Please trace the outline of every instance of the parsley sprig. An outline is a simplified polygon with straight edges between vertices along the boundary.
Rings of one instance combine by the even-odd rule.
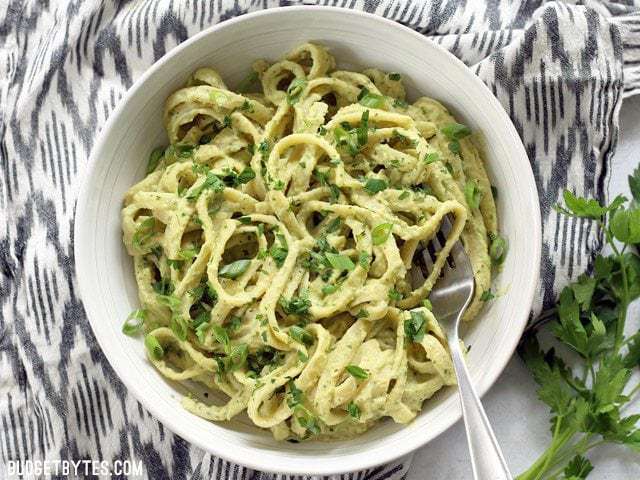
[[[632,370],[640,365],[640,331],[625,337],[624,329],[629,304],[640,297],[640,257],[637,252],[637,246],[640,242],[640,169],[636,169],[629,182],[633,199],[630,203],[625,197],[619,196],[607,206],[601,205],[597,200],[578,197],[569,191],[564,191],[564,206],[556,205],[556,210],[563,214],[596,221],[612,253],[607,256],[599,255],[595,260],[592,273],[581,276],[563,290],[554,311],[551,331],[557,340],[576,355],[566,356],[555,350],[541,351],[535,331],[527,335],[520,348],[520,353],[539,386],[538,397],[550,407],[552,437],[550,445],[531,467],[517,478],[521,480],[540,480],[561,478],[575,480],[584,479],[594,468],[585,455],[592,449],[604,443],[613,443],[623,445],[636,451],[640,451],[640,415],[626,414],[625,407],[640,388],[640,382],[630,386]]]

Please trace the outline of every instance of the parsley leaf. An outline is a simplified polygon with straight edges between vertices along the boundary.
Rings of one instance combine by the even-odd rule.
[[[405,335],[409,340],[409,341],[418,343],[424,338],[427,320],[425,316],[422,312],[418,311],[410,311],[410,318],[404,321],[404,329]]]
[[[483,291],[482,295],[480,296],[480,300],[484,302],[490,301],[491,300],[495,298],[495,296],[490,289]]]
[[[293,296],[289,299],[281,297],[278,304],[282,307],[284,312],[289,315],[297,315],[302,316],[307,314],[311,305],[311,301],[304,295],[300,296]]]
[[[273,259],[278,267],[279,269],[283,265],[288,255],[288,246],[285,237],[281,234],[276,234],[276,240],[273,244],[269,250],[269,254]]]
[[[241,259],[228,264],[223,266],[219,269],[218,274],[221,277],[229,279],[235,279],[242,275],[242,274],[246,272],[251,263],[251,259]]]
[[[640,165],[633,171],[633,174],[628,176],[628,181],[632,197],[636,203],[636,204],[640,204]]]
[[[164,153],[164,148],[160,147],[156,147],[151,153],[149,157],[146,173],[149,174],[155,170],[163,157]]]
[[[475,209],[479,208],[482,196],[482,192],[478,186],[477,181],[473,180],[465,182],[464,191],[465,199],[470,209]]]
[[[441,128],[441,131],[444,135],[450,142],[448,146],[450,151],[456,154],[460,153],[461,147],[459,141],[464,138],[471,134],[471,130],[466,126],[462,124],[456,123],[451,123]]]
[[[498,266],[503,264],[506,258],[508,250],[508,245],[506,239],[498,234],[490,234],[490,238],[489,255],[494,265]]]
[[[189,192],[185,197],[187,200],[194,201],[201,195],[204,190],[210,189],[216,192],[221,192],[226,187],[222,181],[218,176],[211,172],[208,172],[204,181],[197,187],[192,187]]]
[[[366,88],[363,88],[358,96],[358,102],[362,105],[369,108],[381,108],[384,104],[384,96],[372,93]]]
[[[386,180],[382,179],[372,178],[368,178],[365,184],[364,190],[371,195],[373,195],[388,188],[388,184]]]
[[[352,376],[357,379],[367,379],[369,375],[367,371],[360,367],[356,365],[347,365],[345,368],[348,373]]]
[[[155,336],[151,334],[147,334],[144,341],[146,349],[151,357],[157,360],[161,360],[164,355],[164,350]]]
[[[134,335],[138,333],[142,330],[144,326],[144,322],[146,321],[148,312],[144,309],[137,309],[132,312],[127,318],[124,323],[121,331],[127,335]]]
[[[293,326],[289,327],[288,334],[292,339],[301,344],[308,345],[312,345],[314,340],[312,335],[302,327],[295,325],[291,325]]]
[[[287,101],[289,105],[293,105],[299,101],[300,97],[307,85],[307,80],[303,78],[294,78],[290,84],[287,90]]]
[[[373,245],[380,245],[386,242],[389,237],[391,233],[393,228],[393,224],[389,223],[383,223],[378,225],[372,229],[372,241]]]
[[[359,407],[352,401],[348,403],[347,407],[347,411],[350,417],[351,417],[356,420],[360,419],[361,412]]]
[[[344,271],[350,271],[354,270],[355,266],[352,260],[348,256],[334,253],[330,252],[326,252],[325,256],[332,267],[337,270]]]
[[[615,238],[621,242],[628,244],[635,244],[640,243],[640,208],[634,209],[617,209],[610,220],[610,226],[611,232]]]

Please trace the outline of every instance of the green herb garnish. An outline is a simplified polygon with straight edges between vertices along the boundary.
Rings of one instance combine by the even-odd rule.
[[[490,241],[489,254],[493,264],[498,266],[504,263],[508,250],[508,246],[507,242],[505,238],[497,234],[490,234]]]
[[[372,239],[373,245],[380,245],[386,242],[393,229],[393,224],[389,223],[384,223],[378,225],[372,229]]]
[[[394,108],[405,109],[409,108],[408,107],[408,103],[407,102],[403,100],[398,98],[394,98],[393,105]]]
[[[153,359],[160,360],[164,355],[164,350],[158,341],[156,337],[151,334],[146,334],[144,342],[148,353]]]
[[[405,336],[412,342],[418,343],[424,338],[426,326],[427,321],[425,316],[422,312],[418,311],[410,311],[410,318],[404,321],[404,328]]]
[[[465,183],[464,190],[465,199],[470,209],[475,209],[479,208],[480,202],[482,197],[482,193],[475,180],[470,180]]]
[[[133,244],[139,248],[144,246],[155,234],[155,217],[148,217],[139,224],[134,233],[132,240]]]
[[[360,367],[356,365],[347,365],[345,368],[347,372],[355,378],[358,379],[367,379],[369,375],[367,371]]]
[[[483,291],[482,295],[480,296],[480,300],[484,302],[490,301],[491,300],[495,298],[495,296],[490,289]]]
[[[242,275],[242,274],[246,272],[251,262],[251,259],[241,259],[228,264],[223,266],[219,269],[218,274],[221,277],[229,279],[235,279]]]
[[[339,289],[339,285],[330,284],[326,284],[322,286],[321,290],[324,295],[326,295],[331,294],[335,292]]]
[[[210,189],[216,192],[220,192],[224,190],[225,186],[223,182],[218,176],[211,172],[208,172],[204,181],[197,187],[192,187],[189,192],[185,197],[187,200],[194,201],[201,195],[204,190]]]
[[[358,102],[362,105],[369,108],[381,108],[384,104],[384,96],[372,93],[366,88],[363,88],[360,92],[358,96]]]
[[[281,234],[276,234],[276,240],[269,250],[269,254],[273,259],[278,267],[279,269],[283,265],[288,255],[288,246],[285,237]]]
[[[352,401],[347,405],[347,411],[350,417],[351,417],[356,420],[359,420],[361,413],[361,412],[358,406]]]
[[[311,302],[305,294],[298,296],[293,296],[289,299],[282,297],[279,300],[279,304],[283,309],[284,312],[289,315],[294,315],[303,316],[308,314]]]
[[[363,251],[360,251],[358,257],[358,262],[361,268],[365,269],[363,270],[368,270],[370,265],[370,256],[367,252]]]
[[[450,152],[458,154],[460,151],[460,144],[459,140],[463,139],[471,134],[471,130],[466,126],[462,124],[456,123],[446,125],[440,129],[441,131],[450,142],[449,145]]]
[[[307,80],[303,78],[294,78],[290,84],[287,90],[287,101],[289,105],[293,105],[298,102],[300,97],[307,85]]]
[[[363,189],[371,195],[373,195],[388,188],[388,184],[386,180],[382,179],[372,178],[368,178]]]
[[[122,332],[127,335],[134,335],[138,333],[143,329],[147,316],[147,310],[143,309],[137,309],[130,313],[124,323],[122,327]]]
[[[293,325],[289,327],[288,334],[292,339],[301,344],[308,345],[313,344],[313,336],[307,331],[303,328],[297,325]]]
[[[388,298],[393,301],[398,301],[402,300],[403,296],[401,293],[394,288],[393,288],[388,291]]]
[[[163,157],[164,153],[164,148],[160,147],[156,147],[151,153],[149,157],[146,173],[149,174],[155,170]]]
[[[427,165],[435,162],[439,160],[440,160],[439,155],[437,152],[432,152],[427,154],[426,154],[423,161]]]
[[[354,270],[355,266],[353,262],[349,257],[345,255],[328,252],[326,252],[325,256],[331,266],[337,270],[344,271],[350,271]]]

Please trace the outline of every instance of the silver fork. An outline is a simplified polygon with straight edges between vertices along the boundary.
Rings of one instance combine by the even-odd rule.
[[[464,420],[474,479],[479,480],[507,480],[512,478],[483,407],[470,379],[459,340],[459,328],[462,316],[474,295],[474,277],[469,257],[461,244],[458,240],[452,248],[441,275],[431,292],[429,299],[432,303],[433,313],[446,334],[458,383],[458,390]],[[409,273],[409,278],[414,288],[420,286],[433,268],[433,263],[438,253],[442,248],[452,227],[449,218],[445,217],[442,222],[441,229],[426,248],[416,252],[413,259],[413,265]]]

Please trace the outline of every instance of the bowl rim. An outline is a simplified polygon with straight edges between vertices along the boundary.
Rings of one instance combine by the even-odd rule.
[[[281,14],[285,11],[310,12],[320,10],[363,18],[378,24],[382,27],[400,30],[403,34],[412,36],[425,45],[440,50],[456,69],[466,69],[470,81],[486,94],[487,100],[501,117],[514,148],[520,151],[520,155],[509,160],[519,162],[529,187],[526,198],[533,209],[532,225],[535,237],[531,239],[531,257],[535,266],[540,264],[542,239],[539,200],[536,184],[526,151],[514,126],[504,108],[482,80],[469,69],[461,60],[429,38],[400,23],[369,12],[333,6],[298,5],[294,6],[269,8],[245,14],[213,25],[199,32],[168,51],[148,68],[126,91],[100,131],[91,151],[77,200],[73,233],[74,237],[74,261],[80,299],[91,297],[89,270],[81,265],[78,259],[86,257],[86,247],[79,240],[85,227],[76,219],[85,217],[90,204],[89,200],[91,179],[101,152],[106,146],[108,133],[117,122],[130,99],[135,96],[153,74],[172,58],[203,38],[251,18]],[[458,407],[455,412],[430,439],[423,441],[417,434],[412,440],[379,453],[373,458],[365,452],[360,452],[349,457],[350,468],[346,469],[337,462],[326,462],[315,464],[305,471],[280,465],[276,469],[232,449],[219,448],[216,444],[207,443],[200,437],[191,433],[189,426],[175,423],[168,412],[160,409],[144,394],[143,388],[130,377],[120,375],[119,370],[106,353],[106,338],[99,334],[91,320],[90,308],[86,308],[87,319],[102,351],[110,365],[135,399],[160,422],[171,431],[198,447],[224,459],[255,470],[292,475],[332,475],[363,470],[389,463],[415,451],[451,428],[461,417],[461,411]],[[513,355],[525,327],[527,315],[521,322],[517,335],[512,335],[502,352],[507,352],[496,358],[494,373],[476,389],[481,397],[494,385]],[[541,271],[537,267],[522,297],[526,300],[526,310],[530,311]]]

